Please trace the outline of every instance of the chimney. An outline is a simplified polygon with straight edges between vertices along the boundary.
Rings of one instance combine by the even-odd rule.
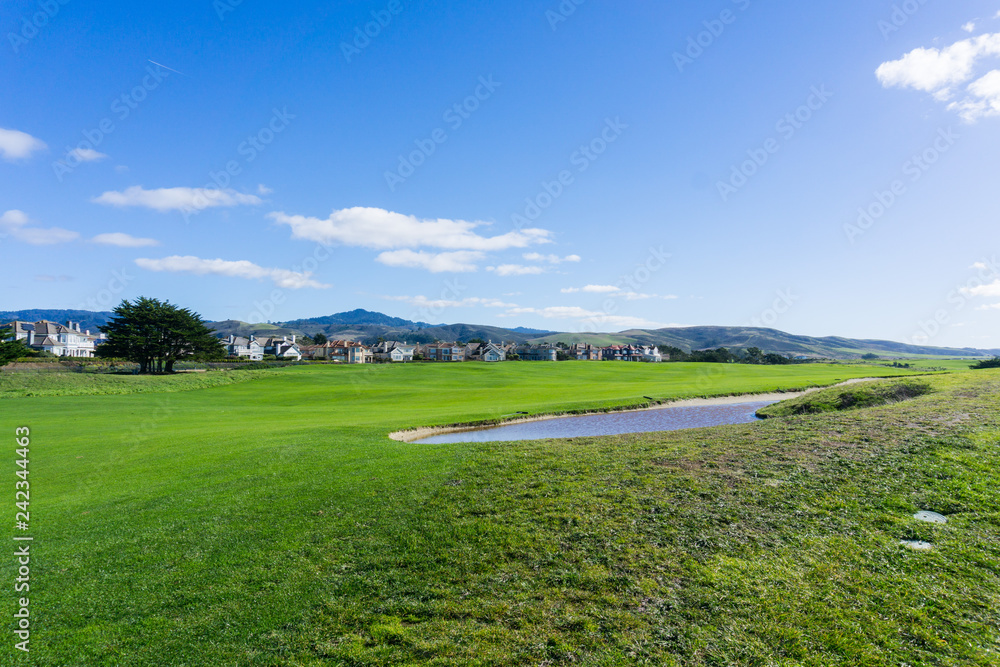
[[[28,331],[28,346],[33,346],[35,343],[35,332],[33,328],[32,329]]]
[[[291,340],[292,344],[295,344],[296,340],[296,336],[294,333]]]

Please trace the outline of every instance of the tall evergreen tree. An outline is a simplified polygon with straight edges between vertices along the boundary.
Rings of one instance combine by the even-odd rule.
[[[101,330],[108,336],[108,341],[97,348],[97,355],[106,358],[125,358],[140,364],[140,373],[163,372],[172,373],[175,362],[186,358],[209,359],[223,357],[223,349],[219,341],[197,313],[164,301],[139,296],[133,303],[125,300],[113,311],[115,315]]]
[[[21,357],[29,356],[30,349],[25,346],[22,341],[14,340],[14,335],[10,326],[4,326],[0,328],[0,366],[3,366]]]

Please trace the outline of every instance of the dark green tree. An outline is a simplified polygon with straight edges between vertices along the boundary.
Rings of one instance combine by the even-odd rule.
[[[324,333],[316,333],[312,338],[313,342],[317,345],[321,345],[325,344],[328,340]]]
[[[982,360],[970,366],[971,369],[979,369],[1000,368],[1000,357],[995,357],[991,359]]]
[[[97,356],[104,358],[124,358],[140,364],[140,373],[164,372],[171,373],[176,362],[183,359],[195,359],[204,360],[220,358],[225,354],[219,341],[197,313],[164,301],[139,296],[133,303],[125,300],[113,311],[115,315],[101,330],[107,335],[108,341],[97,348]]]
[[[0,366],[3,366],[19,358],[29,356],[31,351],[20,341],[14,339],[14,335],[10,326],[0,327]]]

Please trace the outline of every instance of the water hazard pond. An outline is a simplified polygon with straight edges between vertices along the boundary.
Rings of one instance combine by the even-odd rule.
[[[644,432],[667,431],[753,422],[758,421],[755,411],[779,401],[775,400],[758,400],[751,402],[689,406],[670,406],[640,411],[618,412],[554,418],[516,423],[483,429],[446,433],[410,441],[419,444],[434,444],[534,440],[552,438],[564,438],[613,435]]]

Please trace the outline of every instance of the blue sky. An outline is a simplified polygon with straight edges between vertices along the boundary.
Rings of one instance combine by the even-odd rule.
[[[5,268],[0,311],[33,307],[109,309],[126,297],[155,296],[195,309],[208,319],[287,320],[361,308],[429,322],[467,322],[581,332],[701,324],[770,326],[795,333],[880,338],[948,346],[1000,347],[1000,200],[996,198],[1000,136],[1000,1],[771,3],[750,0],[677,3],[574,0],[543,2],[303,2],[287,5],[234,0],[158,3],[11,0],[0,11],[0,248]]]

